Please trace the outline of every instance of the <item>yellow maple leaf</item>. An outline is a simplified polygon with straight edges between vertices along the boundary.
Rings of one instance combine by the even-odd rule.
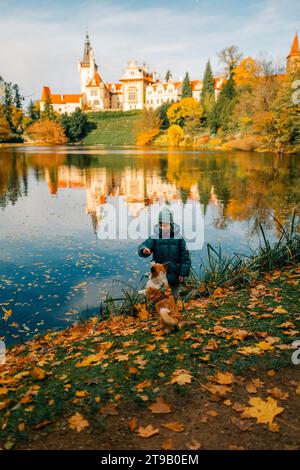
[[[184,369],[179,369],[172,374],[171,383],[176,383],[180,385],[183,385],[191,383],[192,377],[191,373],[188,371]]]
[[[232,373],[228,372],[222,373],[223,372],[219,372],[215,375],[214,379],[216,382],[222,385],[227,385],[232,384],[234,378]]]
[[[75,414],[68,419],[69,425],[70,428],[78,432],[80,432],[85,428],[89,426],[89,424],[87,420],[83,418],[83,417],[80,413],[76,412]]]
[[[9,320],[8,319],[12,314],[12,309],[10,309],[8,310],[3,307],[2,308],[2,309],[4,313],[4,315],[3,320],[5,321]]]
[[[286,310],[281,306],[276,307],[273,311],[273,313],[283,314],[287,314],[288,313],[287,310]]]
[[[277,401],[270,397],[265,400],[258,397],[252,397],[248,400],[251,407],[246,407],[243,412],[241,416],[243,418],[256,418],[258,423],[263,423],[268,424],[273,422],[274,417],[283,411],[285,409],[277,406]]]

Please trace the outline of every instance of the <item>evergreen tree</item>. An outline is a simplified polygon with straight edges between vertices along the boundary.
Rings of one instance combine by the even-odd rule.
[[[40,118],[40,111],[38,106],[31,100],[28,106],[27,113],[30,120],[30,123],[32,123],[36,121]]]
[[[11,130],[14,131],[12,121],[13,100],[12,82],[4,82],[4,98],[3,102],[4,106],[3,112],[7,122]]]
[[[214,80],[212,71],[210,61],[208,61],[206,67],[203,80],[203,84],[201,92],[201,99],[204,110],[204,121],[208,126],[211,123],[212,111],[214,107],[215,101]]]
[[[172,74],[170,70],[167,70],[166,74],[165,79],[166,82],[170,81],[172,78]]]
[[[206,95],[214,96],[214,80],[211,65],[209,60],[208,60],[205,71],[203,80],[203,84],[201,92],[201,99],[204,100]]]
[[[188,72],[187,72],[183,81],[182,88],[182,98],[191,97],[192,97],[192,90],[189,76]]]
[[[77,142],[83,139],[87,135],[90,130],[90,124],[88,120],[87,115],[80,110],[82,109],[76,109],[73,113],[69,115],[65,113],[60,117],[60,122],[64,130],[64,132],[69,141],[73,142]]]
[[[230,120],[236,101],[236,96],[237,94],[235,84],[233,77],[232,69],[231,67],[229,78],[222,89],[212,111],[210,126],[213,133],[216,133],[221,126],[224,131],[227,131]]]
[[[167,102],[162,104],[158,109],[158,114],[161,121],[161,129],[166,129],[170,127],[170,124],[167,116],[167,112],[174,102],[173,99],[171,102]]]
[[[51,100],[51,97],[47,96],[42,114],[42,118],[46,119],[55,120],[56,118],[55,112],[54,112]]]
[[[13,92],[13,101],[16,108],[21,109],[22,107],[22,102],[24,99],[20,92],[19,86],[16,84],[14,84],[12,88]]]

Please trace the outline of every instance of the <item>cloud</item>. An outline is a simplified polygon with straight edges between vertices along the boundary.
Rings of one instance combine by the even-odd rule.
[[[219,68],[216,52],[229,45],[236,44],[248,55],[254,55],[263,49],[269,51],[272,56],[286,55],[289,49],[299,16],[299,7],[296,1],[289,0],[282,2],[275,0],[240,2],[233,0],[227,2],[202,0],[196,1],[164,1],[138,2],[134,0],[113,2],[89,0],[57,1],[38,2],[34,0],[17,1],[9,0],[1,0],[0,36],[1,46],[0,53],[1,75],[7,80],[12,80],[20,85],[24,94],[38,99],[43,84],[48,84],[55,92],[79,92],[79,79],[76,62],[82,56],[85,28],[87,24],[101,74],[106,81],[118,80],[127,61],[132,58],[144,61],[163,75],[167,69],[171,69],[175,77],[183,76],[187,70],[192,78],[201,78],[207,59],[211,58],[215,71]]]

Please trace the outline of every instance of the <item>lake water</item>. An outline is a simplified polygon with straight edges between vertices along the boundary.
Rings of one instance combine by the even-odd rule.
[[[269,238],[275,241],[278,232],[272,215],[282,222],[287,222],[300,201],[300,156],[279,156],[268,154],[212,152],[208,153],[149,150],[131,148],[75,147],[20,147],[0,149],[0,307],[14,310],[8,322],[0,321],[0,335],[9,343],[26,339],[36,332],[55,327],[62,328],[80,318],[97,312],[100,303],[108,291],[119,292],[123,285],[113,280],[125,281],[131,285],[138,285],[142,275],[149,271],[149,262],[136,256],[139,240],[102,240],[103,210],[108,203],[121,203],[122,210],[127,210],[132,221],[159,204],[169,203],[174,208],[188,204],[202,204],[204,219],[204,245],[202,249],[192,251],[193,266],[198,271],[201,258],[205,258],[207,242],[217,247],[220,243],[226,252],[247,252],[259,244],[259,223],[264,224]]]

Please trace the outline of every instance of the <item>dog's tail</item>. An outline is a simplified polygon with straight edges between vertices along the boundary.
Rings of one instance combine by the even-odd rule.
[[[166,308],[161,308],[159,312],[159,314],[161,318],[164,322],[166,324],[169,326],[174,326],[178,324],[178,322],[177,320],[172,318],[169,314],[170,310]]]

